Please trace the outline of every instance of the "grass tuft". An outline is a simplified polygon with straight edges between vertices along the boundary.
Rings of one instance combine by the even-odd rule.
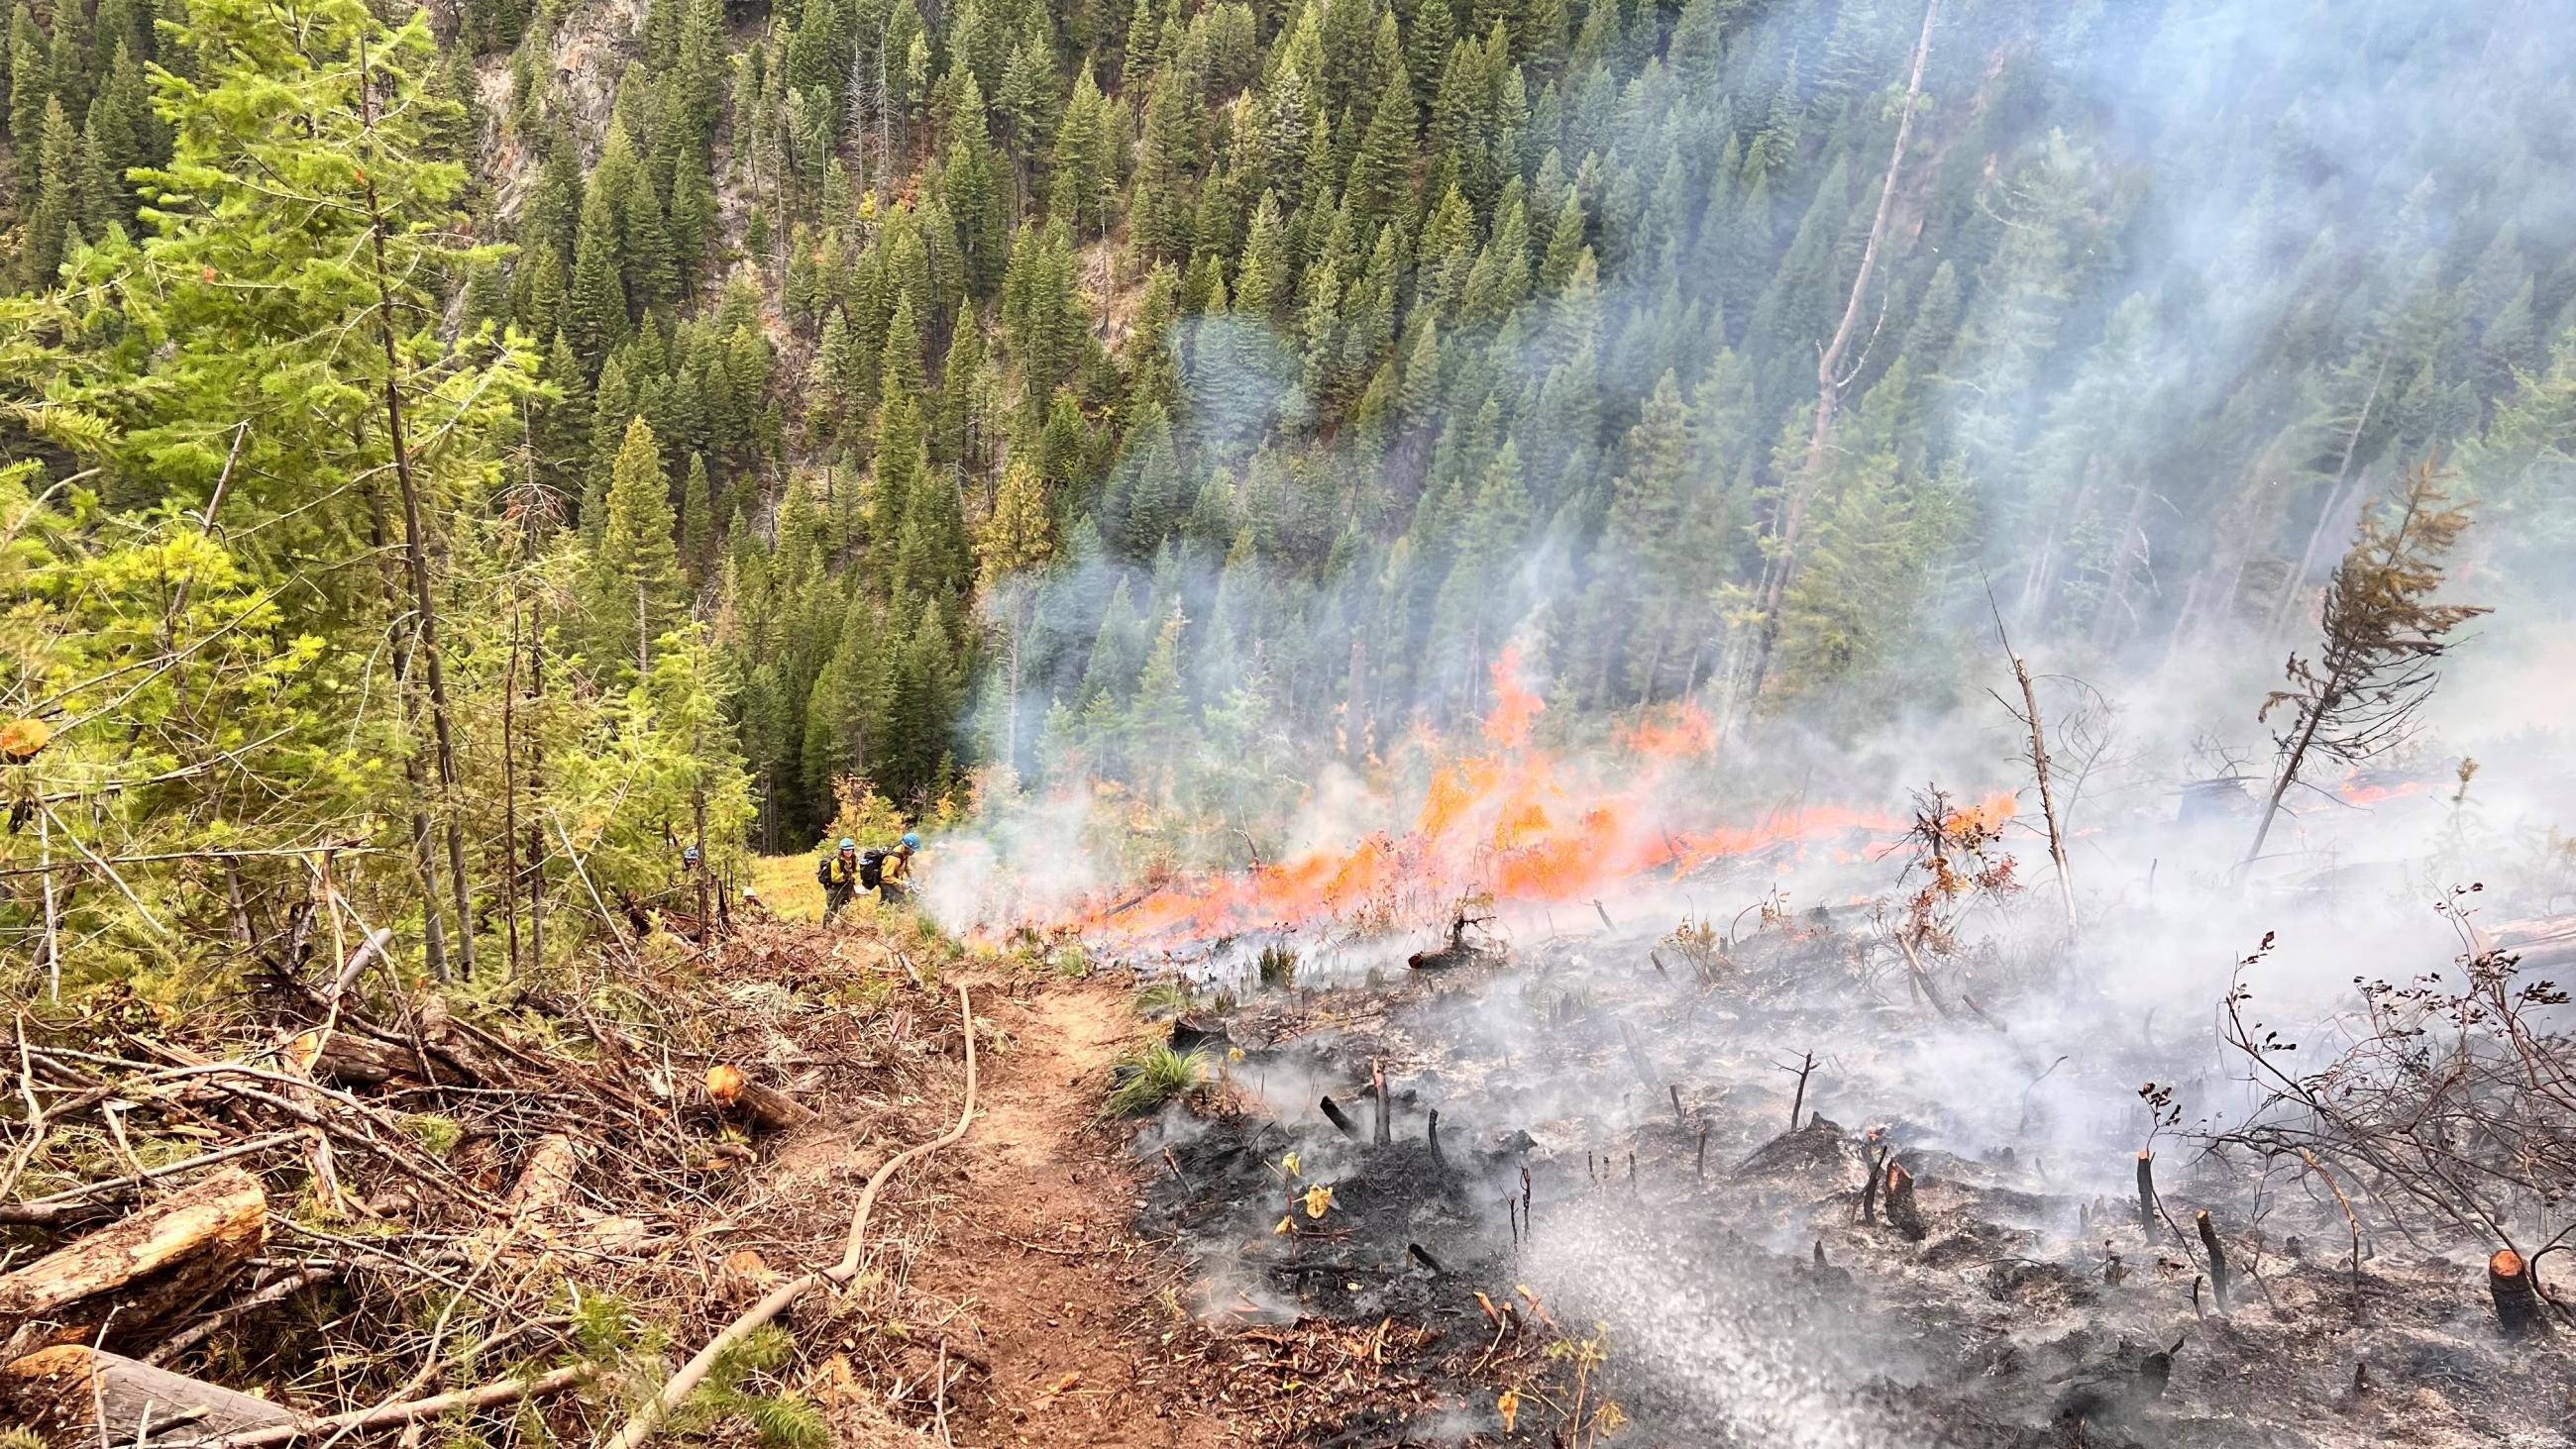
[[[1190,1010],[1194,1004],[1193,994],[1187,983],[1176,979],[1165,979],[1148,983],[1138,991],[1135,1006],[1139,1014],[1150,1019],[1180,1015]]]
[[[1156,1042],[1124,1057],[1114,1070],[1116,1082],[1103,1104],[1108,1115],[1134,1115],[1150,1111],[1197,1088],[1205,1079],[1205,1064],[1201,1052],[1181,1053],[1165,1042]]]
[[[1299,957],[1295,950],[1283,943],[1274,943],[1263,947],[1257,958],[1258,979],[1263,989],[1289,989],[1294,988]]]

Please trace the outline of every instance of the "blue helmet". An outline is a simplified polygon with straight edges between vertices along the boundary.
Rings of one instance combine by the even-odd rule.
[[[700,858],[700,851],[696,846],[692,845],[684,849],[683,860],[694,862]]]
[[[856,848],[854,839],[847,837],[841,837],[838,843],[838,848],[842,850],[852,850]]]
[[[917,833],[908,831],[901,836],[900,844],[907,849],[917,849],[920,844],[920,838]]]

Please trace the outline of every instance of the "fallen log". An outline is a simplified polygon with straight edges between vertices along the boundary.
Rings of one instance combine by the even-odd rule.
[[[168,1429],[151,1437],[163,1444],[295,1425],[302,1417],[278,1404],[114,1354],[78,1345],[59,1345],[32,1353],[0,1367],[0,1421],[25,1426],[62,1449],[92,1449],[100,1443],[128,1444],[161,1425]],[[184,1425],[185,1440],[164,1437]]]
[[[466,1035],[452,1015],[445,998],[433,993],[422,1002],[415,1021],[428,1053],[437,1059],[437,1064],[462,1076],[467,1085],[508,1086],[506,1074]]]
[[[2512,1248],[2502,1248],[2491,1255],[2488,1263],[2490,1296],[2501,1328],[2508,1337],[2530,1337],[2549,1333],[2550,1326],[2526,1260]]]
[[[74,1241],[0,1278],[0,1340],[29,1325],[50,1325],[75,1338],[105,1323],[110,1346],[154,1343],[172,1323],[207,1300],[264,1244],[267,1203],[258,1181],[239,1169],[227,1168],[148,1204],[119,1222]]]
[[[719,1062],[707,1070],[705,1082],[708,1095],[721,1109],[741,1111],[763,1129],[782,1130],[814,1122],[819,1114],[786,1093],[755,1080],[739,1067]]]
[[[324,1417],[241,1431],[215,1437],[185,1442],[199,1449],[258,1449],[310,1439],[333,1443],[367,1430],[411,1427],[453,1414],[502,1406],[547,1397],[572,1389],[597,1372],[594,1365],[580,1364],[529,1377],[509,1379],[471,1388]]]
[[[413,1088],[426,1085],[419,1069],[419,1057],[412,1050],[369,1038],[345,1028],[328,1031],[315,1030],[300,1034],[290,1048],[298,1066],[314,1078],[340,1087],[382,1087]]]

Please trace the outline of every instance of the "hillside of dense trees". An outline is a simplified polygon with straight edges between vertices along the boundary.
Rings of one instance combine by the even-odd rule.
[[[8,300],[0,301],[0,671],[14,874],[0,920],[67,974],[189,963],[191,931],[253,947],[284,933],[327,847],[353,908],[422,942],[442,973],[557,950],[546,908],[667,884],[680,844],[703,840],[719,867],[843,828],[964,810],[969,794],[1101,778],[1146,810],[1278,808],[1307,766],[1479,713],[1506,647],[1568,720],[1693,698],[1719,719],[1849,728],[1970,692],[1950,663],[1995,594],[2016,632],[2106,670],[2144,668],[2202,639],[2293,638],[2366,502],[2410,459],[2446,449],[2472,507],[2484,601],[2539,618],[2576,534],[2576,133],[2569,32],[2534,5],[2366,0],[2128,4],[1891,0],[949,0],[484,0],[415,9],[350,0],[15,0],[6,40]]]

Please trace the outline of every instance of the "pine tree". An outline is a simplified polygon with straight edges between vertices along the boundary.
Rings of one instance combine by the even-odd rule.
[[[1346,201],[1364,229],[1373,235],[1378,228],[1411,221],[1411,161],[1415,143],[1416,113],[1410,80],[1400,63],[1386,79],[1352,163],[1345,189]]]
[[[1136,247],[1147,256],[1181,261],[1190,255],[1196,196],[1194,179],[1201,157],[1197,103],[1177,73],[1166,71],[1154,81],[1143,111],[1143,140],[1133,189],[1132,226]]]
[[[941,176],[940,193],[956,230],[956,243],[963,260],[969,290],[976,296],[990,296],[1000,282],[1006,258],[1007,235],[1006,202],[997,185],[985,126],[983,97],[971,75],[960,76],[961,89]]]
[[[594,187],[584,200],[574,250],[571,286],[564,302],[564,331],[576,354],[594,371],[629,333],[630,319],[623,277],[623,239],[612,202],[602,189]]]
[[[40,178],[28,211],[18,269],[18,285],[30,291],[51,287],[64,259],[67,238],[75,235],[80,213],[75,187],[83,178],[83,157],[78,138],[60,101],[50,99],[45,103],[36,171]]]
[[[1110,226],[1117,176],[1117,162],[1110,104],[1094,81],[1091,67],[1086,64],[1078,71],[1071,95],[1055,135],[1050,164],[1049,213],[1085,237],[1102,236]]]
[[[628,424],[613,463],[597,548],[591,560],[583,607],[588,629],[586,656],[592,668],[611,678],[633,680],[649,667],[649,648],[684,615],[686,586],[681,573],[669,481],[654,432],[640,416]]]
[[[715,505],[704,456],[692,451],[683,487],[680,514],[680,557],[693,583],[704,586],[714,568],[716,557]]]
[[[1182,643],[1184,621],[1177,608],[1166,617],[1144,662],[1124,728],[1127,751],[1145,777],[1138,782],[1164,804],[1171,803],[1182,763],[1195,752],[1196,727],[1185,683]]]
[[[1276,196],[1265,191],[1257,204],[1239,263],[1231,300],[1236,312],[1257,317],[1275,313],[1291,294],[1288,255]]]
[[[13,8],[8,38],[10,87],[7,127],[18,157],[18,193],[22,201],[33,197],[41,178],[41,163],[29,164],[39,156],[47,102],[53,98],[47,82],[45,41],[25,0]]]

